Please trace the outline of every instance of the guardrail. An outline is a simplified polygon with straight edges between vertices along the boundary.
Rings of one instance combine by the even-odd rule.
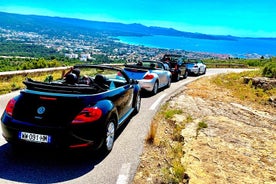
[[[17,75],[25,75],[33,73],[45,72],[54,71],[64,71],[72,67],[70,66],[66,66],[68,67],[64,67],[48,68],[35,69],[27,70],[11,71],[4,72],[0,72],[0,77],[10,76]]]

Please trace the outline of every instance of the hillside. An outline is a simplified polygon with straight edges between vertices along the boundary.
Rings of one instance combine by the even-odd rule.
[[[158,35],[179,36],[191,38],[209,39],[218,40],[234,40],[236,37],[228,36],[209,35],[205,34],[195,33],[179,31],[171,28],[165,28],[159,27],[145,26],[141,24],[127,24],[111,22],[107,22],[93,21],[77,19],[68,18],[54,17],[31,15],[24,15],[0,12],[0,27],[5,28],[29,32],[35,32],[40,34],[59,35],[71,33],[72,36],[74,33],[81,34],[106,34],[114,36],[141,36]]]
[[[190,84],[179,94],[171,99],[168,105],[168,109],[181,109],[181,113],[174,115],[172,119],[168,120],[164,117],[159,119],[157,132],[153,144],[145,144],[144,152],[141,156],[141,162],[133,182],[135,184],[145,183],[149,184],[164,183],[208,184],[221,183],[241,184],[261,183],[271,184],[276,182],[275,174],[276,170],[275,166],[276,158],[275,130],[276,110],[273,106],[262,105],[255,103],[242,101],[234,97],[231,91],[220,87],[211,83],[209,78],[203,78]],[[176,126],[185,124],[184,128],[180,130],[181,136],[176,139],[175,132]],[[198,130],[198,124],[203,121],[207,126]],[[176,175],[184,181],[174,181],[172,175]],[[183,165],[185,169],[184,172],[179,165]],[[175,153],[167,149],[169,146]]]

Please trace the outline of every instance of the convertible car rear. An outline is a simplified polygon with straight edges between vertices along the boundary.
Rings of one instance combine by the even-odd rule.
[[[154,96],[158,91],[158,89],[165,87],[170,87],[171,83],[171,79],[172,75],[170,71],[169,70],[169,66],[165,63],[160,62],[156,61],[141,61],[135,64],[129,64],[125,65],[124,71],[129,77],[138,81],[140,85],[143,90],[150,93]]]
[[[140,87],[137,81],[128,78],[124,71],[118,68],[98,65],[79,65],[74,67],[64,75],[64,77],[58,80],[54,80],[47,78],[48,82],[41,82],[28,79],[24,82],[26,89],[22,90],[19,95],[9,101],[1,118],[2,124],[3,136],[7,141],[15,146],[20,145],[36,145],[49,147],[68,148],[73,148],[90,147],[108,152],[112,149],[115,138],[116,131],[126,120],[139,111],[141,99],[140,98]]]

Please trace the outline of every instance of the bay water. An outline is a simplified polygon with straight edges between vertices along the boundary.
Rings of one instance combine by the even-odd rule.
[[[121,36],[117,37],[120,41],[120,42],[129,44],[134,45],[150,47],[154,48],[173,49],[177,49],[194,52],[200,52],[222,54],[227,54],[233,57],[261,57],[259,56],[269,57],[276,56],[276,39],[272,38],[271,39],[253,38],[240,38],[238,37],[232,40],[218,40],[204,39],[181,37],[169,36],[157,35],[152,36],[144,36],[140,37],[132,36]]]

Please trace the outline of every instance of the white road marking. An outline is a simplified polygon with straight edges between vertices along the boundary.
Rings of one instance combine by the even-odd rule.
[[[166,93],[162,95],[151,105],[150,110],[155,110],[157,106],[161,101],[167,94]]]
[[[130,170],[131,164],[129,163],[124,163],[121,168],[120,171],[120,173],[117,179],[117,180],[116,184],[127,184],[129,179]]]

